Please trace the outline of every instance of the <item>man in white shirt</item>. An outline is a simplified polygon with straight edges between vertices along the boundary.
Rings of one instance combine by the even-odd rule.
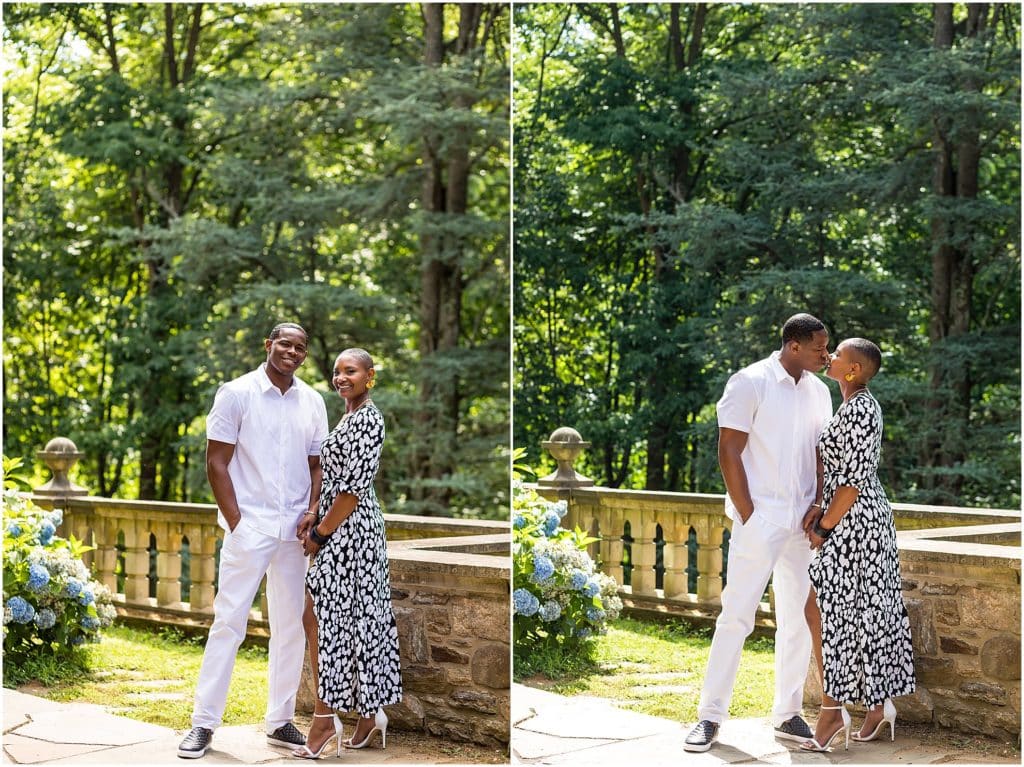
[[[289,747],[304,745],[305,739],[292,723],[305,646],[302,618],[307,561],[296,531],[304,513],[315,512],[322,482],[318,450],[329,429],[323,397],[294,375],[307,356],[308,334],[293,322],[277,325],[265,341],[266,362],[253,371],[220,386],[207,419],[207,475],[218,506],[218,524],[226,531],[221,553],[213,623],[208,636],[195,696],[191,730],[179,746],[178,757],[201,758],[211,745],[214,730],[221,724],[238,647],[245,637],[250,609],[262,578],[266,575],[270,630],[267,712],[265,722],[268,742]]]
[[[794,315],[784,324],[781,350],[731,376],[717,407],[719,426],[719,461],[727,491],[725,512],[733,521],[727,576],[698,711],[698,723],[685,740],[685,751],[706,752],[716,740],[719,727],[727,716],[744,641],[753,629],[756,611],[770,576],[774,576],[776,635],[775,692],[773,715],[776,736],[801,741],[814,735],[801,716],[803,687],[810,659],[811,642],[803,611],[809,589],[808,566],[812,555],[804,531],[805,518],[820,508],[822,487],[816,456],[818,437],[833,413],[829,389],[814,373],[828,364],[828,334],[822,322],[807,314]]]

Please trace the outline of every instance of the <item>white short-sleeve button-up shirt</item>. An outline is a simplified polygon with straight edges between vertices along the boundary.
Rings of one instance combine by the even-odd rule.
[[[325,404],[321,395],[295,376],[291,387],[284,394],[271,382],[262,365],[255,370],[220,386],[206,423],[207,439],[235,445],[234,452],[228,468],[243,521],[266,535],[284,540],[294,539],[297,525],[309,505],[311,486],[308,456],[319,455],[320,443],[329,434]],[[218,523],[227,531],[228,526],[222,514],[218,513]]]
[[[776,351],[769,357],[745,368],[731,376],[717,405],[718,426],[748,433],[747,445],[741,454],[755,513],[769,523],[794,530],[799,528],[804,514],[814,499],[816,488],[816,449],[820,434],[832,415],[831,395],[825,383],[806,370],[796,382],[780,363],[780,352]],[[733,500],[726,494],[726,515],[735,521],[739,519]]]

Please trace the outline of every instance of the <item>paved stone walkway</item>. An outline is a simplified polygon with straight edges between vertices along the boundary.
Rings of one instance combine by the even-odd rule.
[[[841,744],[831,753],[810,753],[801,751],[797,742],[775,739],[770,719],[731,719],[722,725],[718,743],[706,753],[686,753],[681,746],[689,729],[676,722],[620,709],[608,700],[579,696],[567,697],[521,685],[514,685],[512,696],[513,741],[512,764],[656,767],[660,765],[701,764],[705,765],[753,763],[774,764],[972,764],[993,763],[1020,764],[1019,756],[1001,758],[982,753],[932,746],[919,737],[901,733],[898,724],[895,742],[886,739],[867,743],[851,743],[848,752]]]
[[[213,746],[202,759],[187,760],[177,757],[177,748],[184,732],[109,714],[102,706],[84,703],[62,703],[8,689],[3,691],[3,751],[5,764],[131,765],[141,767],[150,765],[225,764],[263,765],[287,762],[295,764],[309,761],[291,757],[288,749],[268,745],[261,725],[223,726],[216,731]],[[357,750],[344,750],[340,759],[332,749],[326,752],[323,761],[353,764],[422,765],[466,763],[458,757],[459,747],[453,743],[451,757],[438,752],[441,740],[424,735],[389,731],[386,751],[376,747]]]

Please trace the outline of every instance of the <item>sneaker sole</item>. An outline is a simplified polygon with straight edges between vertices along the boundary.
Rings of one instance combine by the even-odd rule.
[[[188,751],[179,749],[177,752],[177,756],[181,758],[194,759],[203,757],[210,746],[199,751]]]
[[[305,745],[305,742],[290,742],[274,738],[268,736],[267,741],[269,744],[288,748],[299,748]]]
[[[802,743],[813,738],[813,732],[806,736],[802,736],[786,732],[779,730],[775,730],[775,735],[776,739],[784,739]]]
[[[712,741],[704,745],[684,743],[684,751],[691,752],[705,752],[709,750],[716,741]]]

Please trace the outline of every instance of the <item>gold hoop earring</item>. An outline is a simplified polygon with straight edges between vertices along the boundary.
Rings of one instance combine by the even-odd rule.
[[[851,382],[853,381],[855,377],[852,373],[847,373],[844,377],[847,382]]]
[[[369,379],[366,385],[368,390],[369,389],[373,389],[376,384],[376,383],[373,379]]]

